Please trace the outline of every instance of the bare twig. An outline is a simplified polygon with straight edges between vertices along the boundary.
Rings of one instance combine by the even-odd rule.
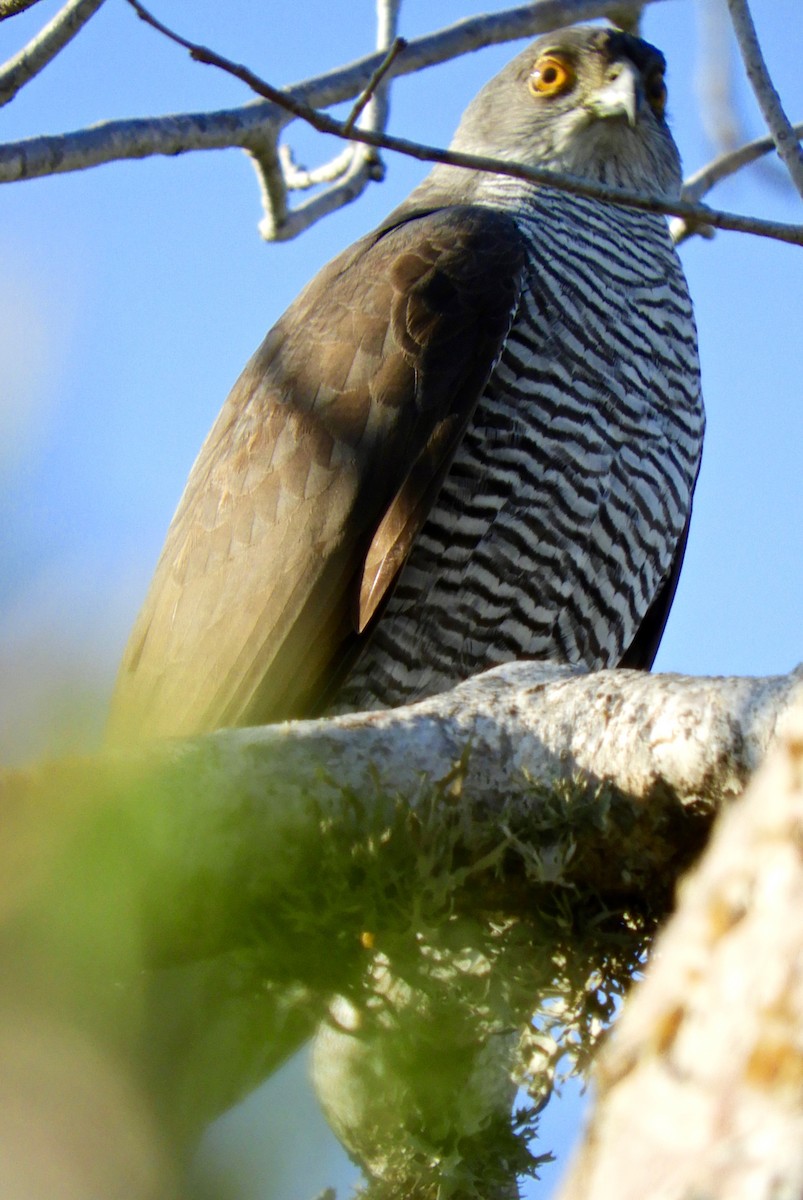
[[[155,155],[173,155],[192,150],[235,148],[251,150],[254,145],[261,146],[294,118],[285,110],[267,105],[249,104],[217,112],[189,113],[156,118],[112,121],[65,134],[32,138],[0,146],[0,182],[11,182],[88,168],[109,162]],[[542,32],[548,28],[607,15],[615,6],[611,0],[540,0],[492,14],[469,18],[409,42],[402,60],[396,64],[395,75],[411,74],[483,47]],[[285,89],[309,104],[325,107],[354,98],[364,87],[385,56],[384,50]]]
[[[206,47],[200,46],[173,32],[150,14],[138,0],[129,0],[142,19],[188,51],[194,60],[217,67],[241,80],[258,95],[285,109],[321,132],[362,142],[368,145],[396,151],[419,160],[496,173],[612,203],[669,216],[681,216],[695,223],[742,232],[751,232],[793,244],[803,245],[803,227],[751,218],[692,205],[680,200],[674,201],[592,183],[549,170],[523,166],[498,159],[428,146],[364,129],[356,129],[346,134],[342,123],[313,108],[292,94],[283,92],[260,78],[243,65],[234,63]]]
[[[395,69],[391,74],[387,73],[392,62],[398,63],[399,52],[407,47],[407,41],[398,37],[399,18],[402,0],[376,0],[377,25],[375,46],[377,50],[391,55],[390,62],[381,64],[375,73],[378,78],[370,80],[366,90],[370,93],[364,114],[358,118],[356,123],[360,128],[380,133],[385,131],[389,116],[391,75],[398,73]],[[379,157],[374,150],[373,155],[374,164],[381,163]],[[398,42],[398,50],[394,51],[393,46]]]
[[[685,180],[682,192],[683,199],[693,203],[697,202],[719,182],[754,162],[777,148],[771,136],[765,136],[718,156]],[[704,227],[694,228],[681,218],[674,218],[670,223],[670,232],[676,245],[695,233],[702,233]],[[794,125],[793,129],[797,138],[803,138],[803,122]]]
[[[363,91],[357,98],[348,116],[343,124],[344,134],[349,135],[366,106],[373,97],[380,82],[387,74],[391,66],[401,51],[406,47],[407,43],[405,39],[397,36],[383,61],[374,73]]]
[[[266,240],[287,239],[295,236],[316,221],[357,198],[370,181],[383,179],[384,169],[376,149],[351,140],[348,145],[331,159],[310,171],[300,170],[295,165],[290,147],[280,145],[278,153],[286,189],[308,188],[319,184],[330,185],[314,198],[298,205],[289,213],[285,202],[281,212],[270,204],[264,206],[264,216],[259,228]],[[398,18],[401,0],[377,0],[377,26],[376,47],[386,55],[374,71],[358,98],[344,125],[349,134],[359,120],[359,128],[384,133],[389,113],[389,69],[407,43],[397,36]],[[268,194],[261,181],[263,198]]]
[[[686,179],[683,188],[683,197],[691,201],[697,201],[719,182],[754,162],[776,148],[772,137],[764,136],[721,155]],[[803,121],[791,126],[797,139],[803,138]]]
[[[285,105],[256,103],[212,113],[188,113],[168,117],[112,121],[62,135],[34,137],[0,147],[0,182],[10,182],[83,169],[109,162],[158,155],[174,155],[192,150],[242,148],[262,160],[269,144],[274,145],[281,129],[294,118]],[[583,19],[604,14],[612,5],[594,0],[544,0],[536,6],[526,5],[487,17],[472,18],[410,42],[394,73],[409,74],[484,45],[493,44],[540,31],[554,21]],[[354,96],[362,89],[385,55],[371,55],[343,69],[334,70],[278,93],[279,100],[331,105]],[[700,222],[803,245],[803,228],[710,210],[679,202],[674,204],[637,197],[633,203]],[[406,153],[422,161],[445,161],[475,169],[487,169],[561,186],[560,177],[549,177],[500,161],[479,159],[360,132],[360,140]],[[589,194],[616,202],[627,203],[627,194],[586,187]],[[276,213],[274,236],[289,236],[281,212]],[[325,131],[340,134],[337,121]]]
[[[8,103],[26,83],[43,69],[81,29],[100,7],[104,0],[69,0],[48,24],[20,51],[0,67],[0,106]]]
[[[775,143],[780,157],[786,166],[799,193],[803,198],[803,151],[784,111],[779,97],[770,77],[759,43],[747,0],[728,0],[731,18],[748,76],[765,120]]]
[[[12,16],[17,15],[25,11],[40,0],[0,0],[0,22]]]

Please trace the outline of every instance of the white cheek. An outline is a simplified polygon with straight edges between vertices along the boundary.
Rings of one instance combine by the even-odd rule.
[[[554,153],[567,163],[577,161],[587,161],[589,157],[598,155],[599,126],[600,122],[592,117],[586,110],[579,108],[564,114],[554,122],[553,139]]]

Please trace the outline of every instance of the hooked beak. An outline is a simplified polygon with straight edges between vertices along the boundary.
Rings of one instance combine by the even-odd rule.
[[[597,118],[626,118],[631,129],[636,125],[643,98],[643,91],[640,73],[633,64],[625,60],[617,63],[613,69],[615,75],[601,88],[597,91],[587,104],[589,111]]]

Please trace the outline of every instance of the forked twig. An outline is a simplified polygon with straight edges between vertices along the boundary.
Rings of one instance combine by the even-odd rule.
[[[349,135],[353,130],[358,119],[368,103],[374,95],[378,85],[387,74],[391,66],[402,50],[406,48],[407,42],[403,37],[396,37],[384,60],[374,72],[365,88],[357,98],[348,116],[343,124],[344,134]]]
[[[764,156],[777,149],[772,136],[764,136],[720,155],[691,175],[684,182],[682,195],[685,200],[696,203],[718,183],[757,161]],[[670,232],[676,245],[694,234],[706,235],[706,226],[695,226],[681,218],[674,218],[670,223]],[[792,127],[797,138],[803,138],[803,121]]]
[[[777,148],[772,136],[764,136],[722,154],[691,175],[684,181],[683,194],[685,199],[697,201],[719,182],[755,162]],[[803,122],[798,122],[791,127],[796,138],[803,139]]]

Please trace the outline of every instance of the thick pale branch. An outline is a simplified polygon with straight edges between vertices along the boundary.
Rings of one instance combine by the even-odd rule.
[[[646,1196],[668,1200],[697,1196],[717,1200],[769,1200],[773,1197],[803,1195],[803,715],[800,705],[780,743],[744,798],[724,819],[698,871],[683,884],[677,913],[658,942],[647,977],[633,995],[598,1064],[598,1105],[561,1200],[642,1200]]]
[[[11,791],[46,786],[60,794],[76,793],[87,778],[101,802],[124,807],[133,786],[139,814],[142,789],[158,799],[158,823],[164,834],[162,870],[179,898],[182,936],[160,927],[161,950],[168,956],[177,941],[197,940],[196,952],[217,953],[231,948],[214,940],[221,927],[238,928],[231,910],[246,902],[275,903],[284,888],[304,889],[324,828],[353,823],[353,797],[359,796],[371,826],[398,803],[411,807],[442,787],[444,820],[453,812],[455,790],[467,822],[480,821],[487,835],[469,852],[481,855],[500,843],[500,829],[514,820],[518,841],[550,846],[544,875],[553,884],[627,895],[671,882],[698,843],[716,808],[740,792],[766,750],[793,695],[803,687],[801,674],[769,679],[700,679],[614,670],[582,676],[531,662],[500,667],[430,701],[403,709],[253,729],[223,731],[194,741],[164,744],[135,757],[105,756],[94,762],[52,768],[52,774],[12,780]],[[560,780],[576,785],[585,798],[579,806],[544,792]]]
[[[493,669],[427,701],[397,709],[239,731],[223,731],[175,748],[179,756],[204,753],[204,746],[214,746],[216,753],[265,757],[283,777],[274,787],[306,793],[325,764],[332,777],[323,789],[334,797],[344,787],[363,790],[370,780],[399,795],[416,796],[422,780],[438,781],[450,775],[469,749],[460,788],[464,802],[494,809],[502,797],[527,805],[530,783],[579,778],[590,784],[608,783],[644,812],[653,801],[686,807],[701,804],[716,808],[726,796],[739,792],[762,758],[793,695],[803,690],[803,672],[773,678],[701,678],[617,670],[589,674],[532,662],[518,662]]]
[[[12,182],[89,168],[111,162],[160,155],[172,156],[192,150],[247,148],[266,139],[275,128],[276,113],[274,107],[265,105],[221,111],[214,113],[201,112],[151,119],[127,119],[106,122],[64,135],[40,136],[0,146],[0,182]]]
[[[81,29],[100,7],[104,0],[69,0],[56,16],[17,54],[0,67],[0,106],[9,103],[27,82],[44,69]]]
[[[727,0],[736,37],[739,44],[747,73],[765,120],[775,143],[780,157],[786,166],[799,193],[803,198],[803,151],[798,143],[798,139],[784,111],[766,65],[750,12],[747,0]]]
[[[404,978],[389,997],[404,1046],[430,1047],[436,1028],[440,1063],[447,1041],[461,1081],[466,1061],[523,1021],[550,996],[574,1003],[567,1019],[582,1030],[612,1007],[597,991],[615,983],[644,942],[636,913],[650,921],[665,911],[677,876],[701,846],[717,809],[739,793],[803,691],[803,672],[779,679],[694,679],[615,670],[587,676],[524,662],[497,669],[431,701],[405,709],[217,734],[84,761],[51,764],[6,778],[0,796],[0,908],[8,933],[1,976],[28,1007],[127,1036],[134,1062],[150,1064],[173,1134],[187,1137],[273,1069],[322,1016],[323,997],[348,993],[376,1032],[378,977],[391,960]],[[380,1089],[391,1102],[390,1140],[400,1152],[420,1149],[419,1135],[405,1142],[389,1075]],[[509,1094],[508,1060],[497,1063],[475,1100]],[[549,1080],[552,1058],[545,1039],[537,1056]],[[601,953],[609,984],[585,983],[600,967]],[[491,1008],[482,963],[494,963]],[[369,1147],[376,1123],[369,1121],[358,1142]],[[384,1053],[400,1068],[392,1037]],[[607,921],[614,941],[600,945]],[[340,1089],[341,1118],[350,1094]],[[468,1095],[460,1081],[449,1095]],[[418,992],[427,998],[419,1021]]]
[[[290,212],[287,203],[287,179],[281,153],[277,153],[277,144],[275,138],[267,137],[263,140],[257,141],[248,149],[256,173],[265,217],[260,226],[262,234],[266,240],[279,240],[280,230],[286,225]]]

